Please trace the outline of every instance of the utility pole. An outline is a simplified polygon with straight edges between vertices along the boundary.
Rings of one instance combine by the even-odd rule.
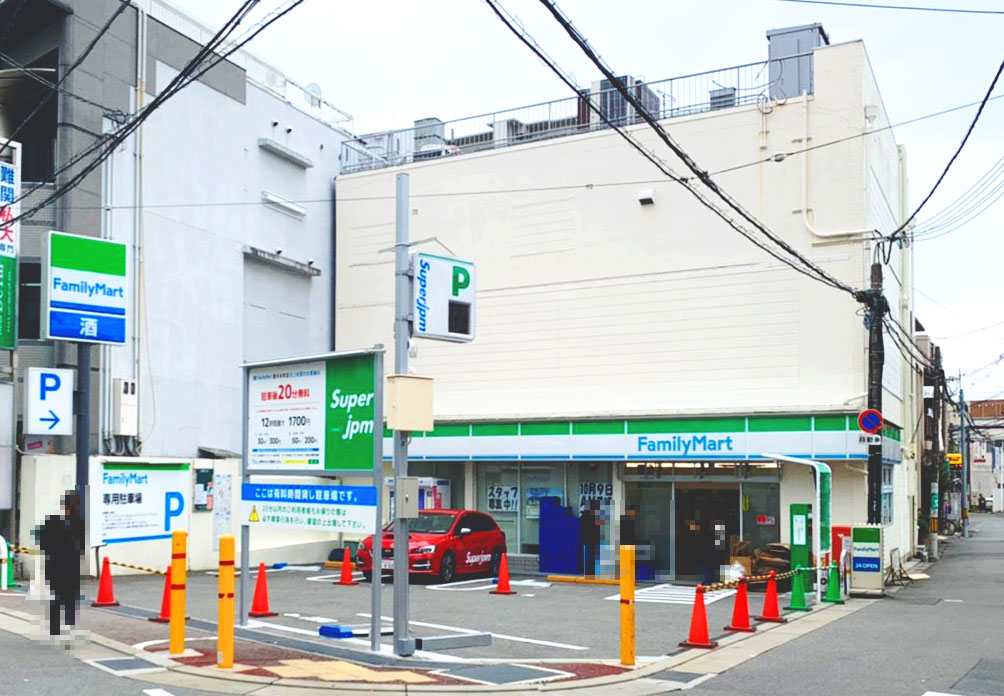
[[[76,488],[79,498],[79,508],[84,537],[82,541],[86,551],[88,529],[87,518],[88,514],[89,464],[90,406],[90,396],[91,364],[90,344],[78,341],[77,348],[76,401],[75,405],[76,419]]]
[[[962,477],[962,503],[961,508],[963,537],[969,537],[969,448],[967,438],[967,410],[962,383],[961,370],[959,374],[960,422],[960,451],[962,455],[963,468]]]
[[[403,496],[400,485],[401,479],[408,475],[408,432],[393,430],[393,453],[395,501],[393,527],[394,534],[393,623],[393,646],[395,654],[405,657],[414,653],[414,643],[409,634],[409,574],[408,543],[409,539],[408,520],[401,517]],[[408,355],[410,335],[409,311],[410,307],[411,285],[409,262],[409,174],[399,173],[396,177],[395,301],[394,339],[395,343],[395,374],[408,375]],[[381,572],[374,561],[374,573]]]
[[[884,362],[883,319],[888,306],[883,294],[883,283],[882,264],[876,262],[871,265],[871,285],[865,296],[867,310],[866,315],[866,324],[869,330],[868,374],[868,408],[882,412],[882,386]],[[881,500],[882,474],[882,444],[870,444],[868,448],[868,461],[867,476],[868,488],[867,507],[869,524],[880,524],[882,519]]]

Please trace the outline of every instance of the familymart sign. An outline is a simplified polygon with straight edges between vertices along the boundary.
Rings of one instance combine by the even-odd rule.
[[[50,231],[46,246],[45,275],[43,279],[43,307],[46,338],[120,345],[126,343],[126,323],[129,298],[127,268],[127,247],[125,243]]]

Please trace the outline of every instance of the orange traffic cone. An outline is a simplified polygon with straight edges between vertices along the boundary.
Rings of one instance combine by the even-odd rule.
[[[152,622],[163,623],[169,623],[170,619],[170,585],[171,569],[169,565],[165,574],[165,580],[160,615],[157,617],[147,619]]]
[[[679,643],[680,647],[697,648],[715,648],[719,643],[710,640],[709,635],[704,596],[705,589],[703,585],[698,585],[696,589],[690,631],[688,639]]]
[[[747,581],[744,575],[739,580],[739,584],[737,590],[731,623],[725,627],[725,630],[736,632],[755,632],[756,628],[751,626],[748,608],[748,604]]]
[[[97,598],[92,604],[93,607],[119,606],[119,603],[115,600],[109,558],[105,557],[103,563],[99,582],[99,586]]]
[[[248,616],[255,617],[266,617],[277,616],[277,613],[270,612],[269,605],[265,564],[260,562],[258,570],[257,580],[251,608]]]
[[[776,572],[772,570],[769,574],[762,615],[755,617],[760,621],[765,622],[784,623],[788,620],[781,616],[779,606],[776,579]]]
[[[489,592],[492,594],[501,595],[513,595],[518,594],[510,589],[510,583],[509,571],[508,567],[507,554],[503,553],[501,557],[499,574],[497,588]]]
[[[353,580],[353,568],[351,560],[351,556],[349,548],[345,546],[341,570],[340,580],[332,584],[341,585],[357,585],[358,583]]]

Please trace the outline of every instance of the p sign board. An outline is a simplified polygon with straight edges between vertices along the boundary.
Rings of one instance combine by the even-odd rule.
[[[118,345],[125,345],[127,310],[129,303],[129,282],[127,274],[127,244],[119,242],[50,231],[48,242],[45,246],[46,258],[43,267],[45,274],[42,281],[44,329],[45,338]]]
[[[413,335],[418,337],[458,342],[468,342],[474,340],[475,326],[475,268],[473,263],[417,252],[413,257],[413,296],[412,313]]]
[[[73,410],[74,370],[30,367],[25,370],[24,389],[25,406],[24,433],[36,435],[71,435],[73,431]]]
[[[160,463],[124,460],[105,460],[99,464],[99,476],[91,476],[91,538],[96,545],[171,538],[172,531],[187,530],[192,483],[190,479],[190,463],[176,461]]]

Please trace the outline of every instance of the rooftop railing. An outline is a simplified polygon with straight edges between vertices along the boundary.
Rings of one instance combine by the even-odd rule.
[[[590,89],[583,89],[578,96],[444,122],[432,118],[416,121],[413,127],[358,136],[341,144],[341,173],[363,171],[505,147],[610,128],[590,106],[590,101],[615,125],[629,125],[642,122],[641,116],[610,83],[604,81]],[[651,115],[660,120],[761,103],[767,108],[770,101],[782,97],[782,77],[789,73],[784,85],[788,92],[795,83],[801,85],[801,91],[811,91],[811,78],[799,80],[791,77],[799,72],[812,76],[812,53],[805,53],[646,83],[627,77],[620,79]]]

